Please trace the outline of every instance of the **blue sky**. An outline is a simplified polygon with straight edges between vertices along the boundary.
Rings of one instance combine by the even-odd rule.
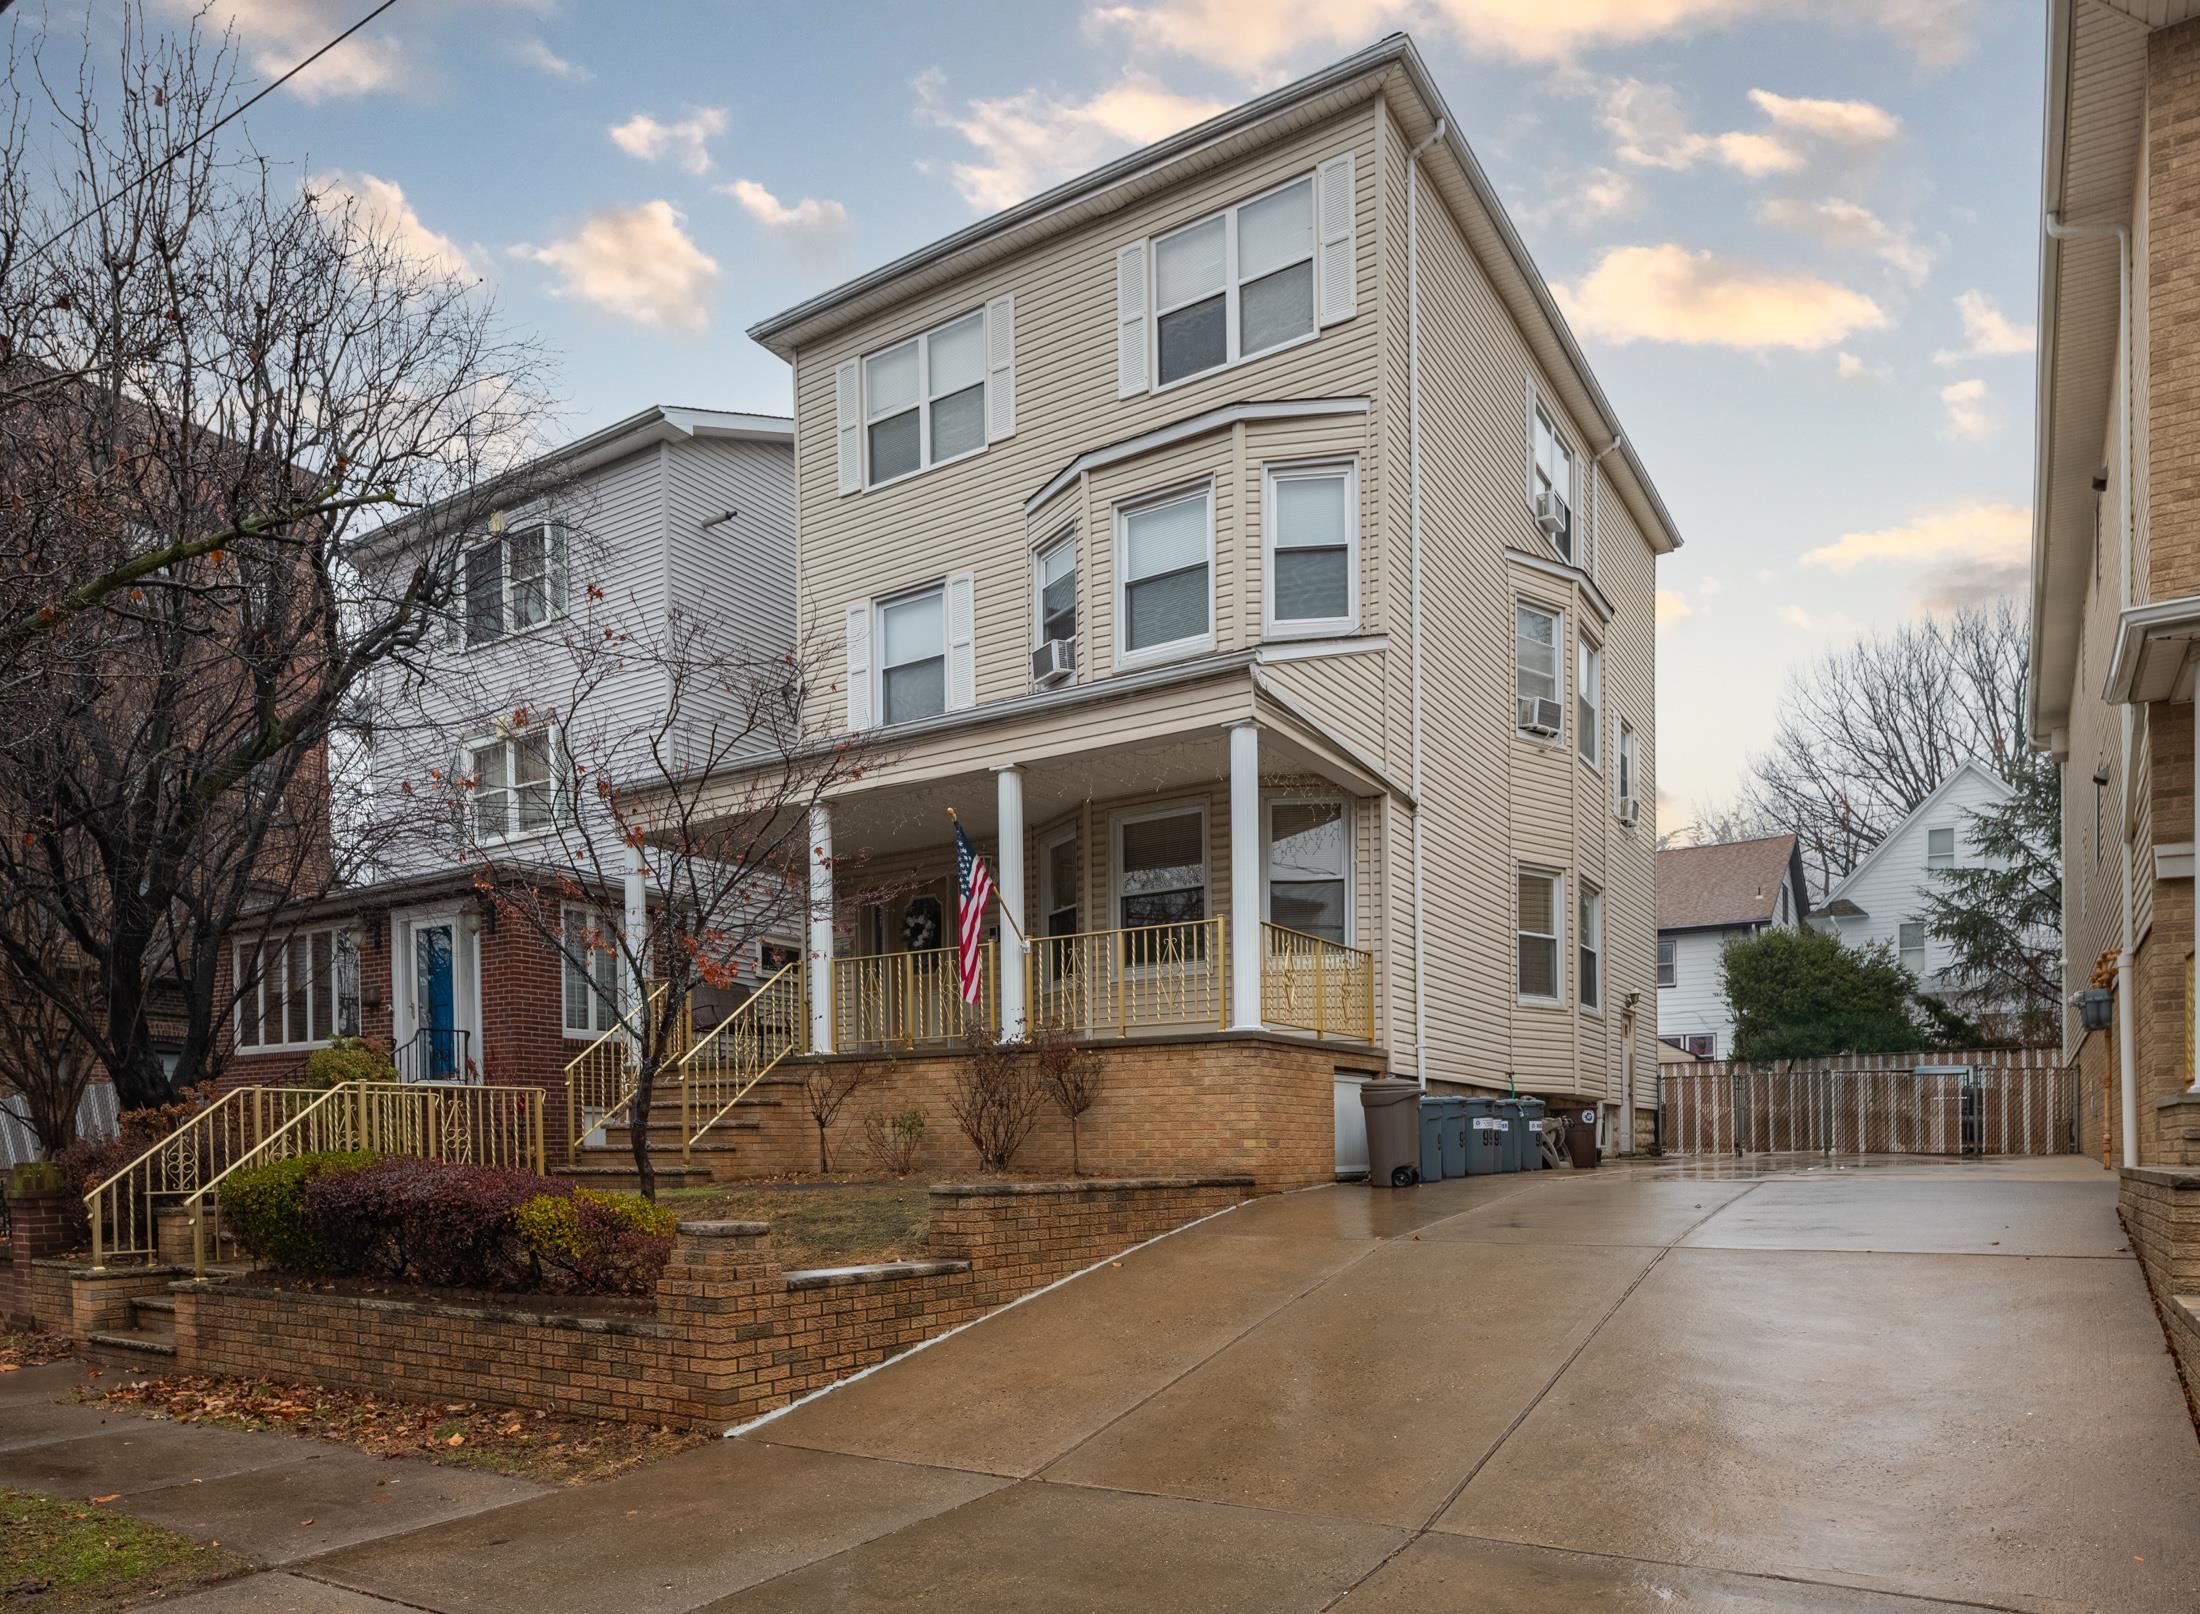
[[[509,315],[557,349],[574,433],[654,402],[785,412],[788,372],[742,334],[756,318],[1400,27],[1411,30],[1562,303],[1689,543],[1661,567],[1660,782],[1666,828],[1732,793],[1789,669],[1860,631],[1947,603],[2011,591],[2022,576],[2027,526],[2042,22],[2039,0],[1128,0],[769,5],[702,0],[402,0],[353,42],[249,115],[260,149],[355,191],[430,249],[462,259],[491,282]],[[212,0],[253,71],[280,73],[369,8],[370,0]],[[48,0],[56,50],[75,50],[72,6]],[[186,17],[199,0],[153,0],[156,19]]]

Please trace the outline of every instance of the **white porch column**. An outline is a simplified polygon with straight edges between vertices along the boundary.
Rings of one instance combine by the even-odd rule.
[[[623,935],[631,961],[630,978],[626,984],[631,1003],[637,1009],[647,1002],[650,952],[648,898],[648,880],[643,848],[630,845],[627,849],[623,896]],[[642,1025],[642,1018],[638,1013],[634,1025]]]
[[[834,881],[831,813],[827,803],[815,803],[810,813],[809,918],[806,968],[810,1022],[810,1043],[813,1053],[834,1052],[833,975],[834,943]]]
[[[1232,1024],[1236,1029],[1261,1030],[1261,893],[1263,854],[1260,820],[1260,752],[1258,724],[1248,720],[1230,727],[1230,775],[1229,850],[1231,877],[1230,932]]]
[[[997,951],[1002,1040],[1021,1041],[1027,1032],[1026,969],[1028,945],[1025,941],[1025,823],[1021,768],[1014,764],[997,767],[997,896],[1010,923],[1000,926]]]

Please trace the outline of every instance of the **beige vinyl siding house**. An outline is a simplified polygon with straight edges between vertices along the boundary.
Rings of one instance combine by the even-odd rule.
[[[820,812],[817,843],[951,871],[947,807],[999,863],[1004,902],[1033,945],[1001,926],[1003,1023],[1115,1036],[1278,1035],[1318,1040],[1348,1076],[1388,1069],[1432,1082],[1588,1100],[1646,1136],[1655,1093],[1653,829],[1620,808],[1621,721],[1635,801],[1654,799],[1654,560],[1679,538],[1409,40],[1400,36],[764,322],[751,333],[795,367],[799,606],[823,637],[836,693],[819,734],[864,733],[880,757]],[[836,912],[808,949],[814,1052],[848,1019],[848,948],[902,947],[923,919]],[[1523,733],[1516,689],[1516,606],[1548,612],[1557,731]],[[1557,927],[1553,991],[1520,990],[1522,870],[1550,875]],[[1583,646],[1594,650],[1596,698],[1583,706]]]

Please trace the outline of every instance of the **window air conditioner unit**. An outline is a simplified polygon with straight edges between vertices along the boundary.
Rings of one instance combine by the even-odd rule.
[[[1064,682],[1073,677],[1076,667],[1076,639],[1049,639],[1032,652],[1031,665],[1034,684],[1042,689]]]
[[[1639,822],[1639,799],[1632,796],[1624,796],[1619,799],[1617,810],[1617,821],[1624,827],[1633,827]]]
[[[1524,732],[1547,737],[1554,737],[1560,733],[1563,716],[1563,705],[1556,700],[1526,697],[1520,697],[1517,703],[1517,727]]]
[[[1564,499],[1554,492],[1546,490],[1538,493],[1535,504],[1535,518],[1540,531],[1554,539],[1566,534],[1570,528],[1570,513]]]

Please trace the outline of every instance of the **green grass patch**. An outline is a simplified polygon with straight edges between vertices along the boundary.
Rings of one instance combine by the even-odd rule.
[[[814,1187],[728,1186],[667,1191],[659,1197],[685,1220],[742,1220],[770,1222],[781,1266],[788,1269],[840,1266],[923,1258],[931,1200],[927,1186],[902,1184],[832,1185]]]
[[[189,1589],[244,1573],[250,1566],[237,1555],[174,1532],[120,1515],[101,1505],[6,1489],[0,1492],[0,1606],[34,1608],[45,1614],[89,1614],[121,1608],[155,1595]]]

